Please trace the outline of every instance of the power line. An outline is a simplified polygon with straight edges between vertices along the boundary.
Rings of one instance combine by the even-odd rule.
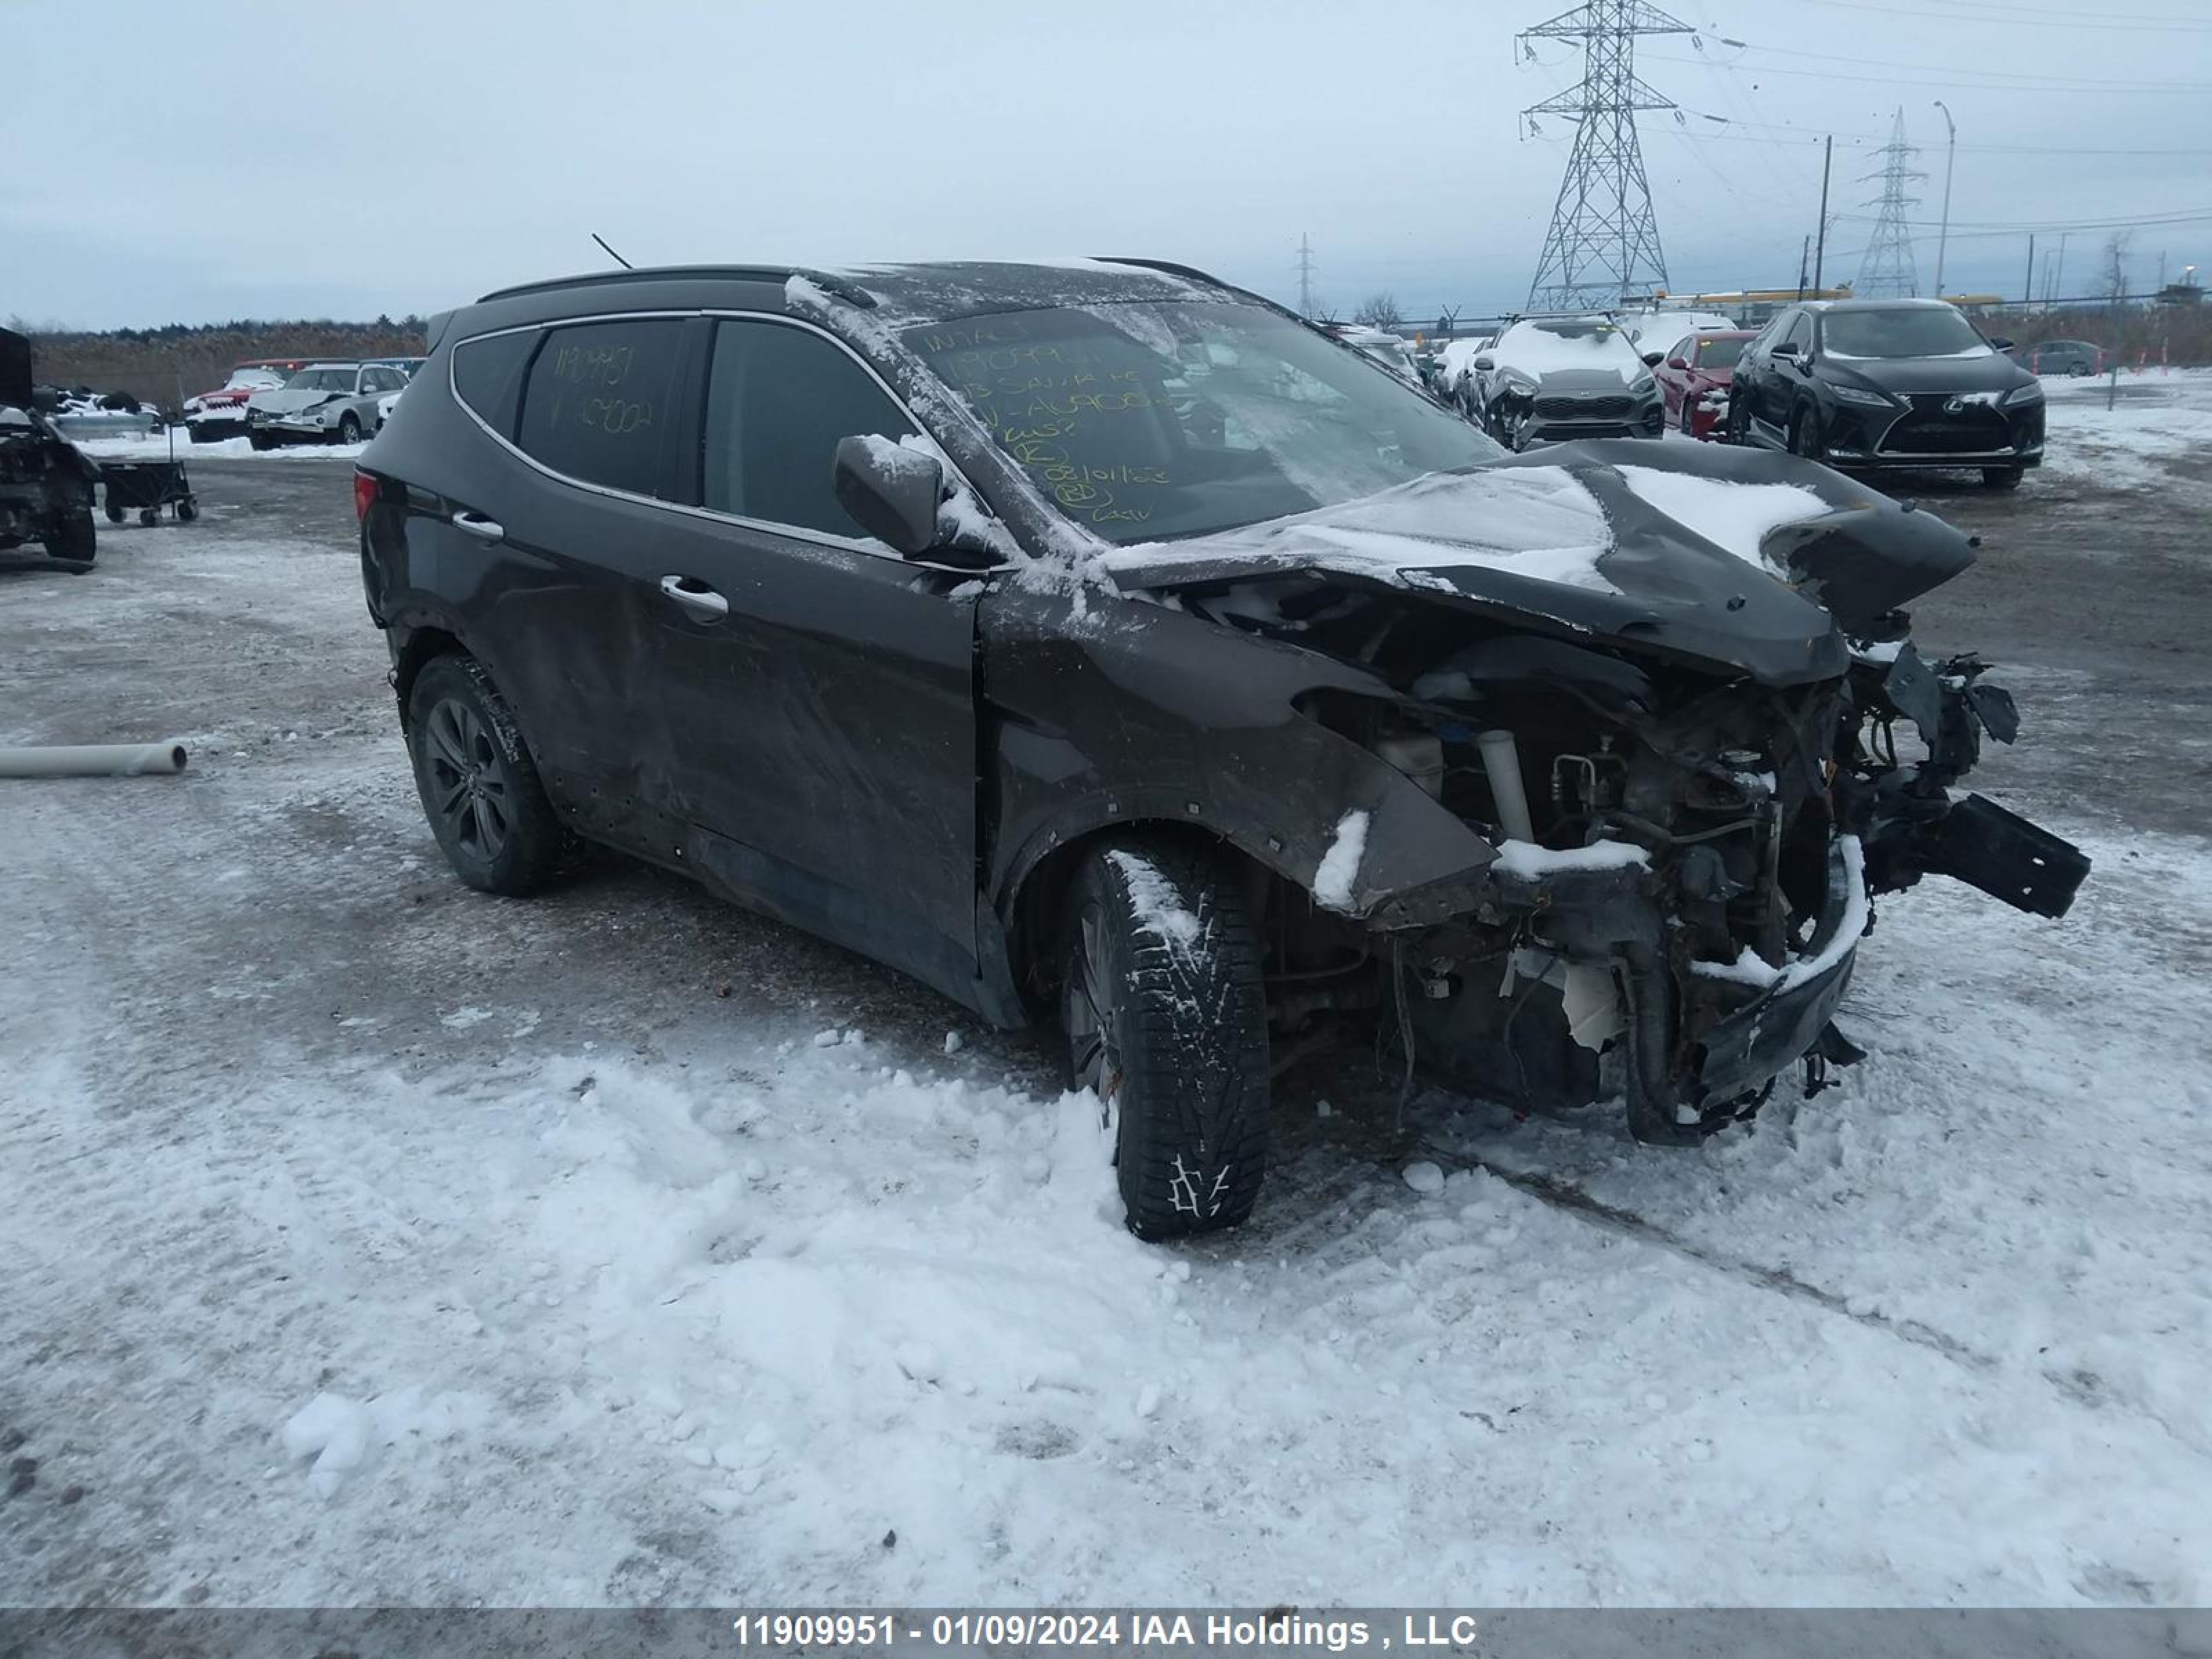
[[[1698,37],[1741,52],[1796,58],[1869,67],[1943,75],[1954,74],[2014,82],[2030,81],[2064,88],[2130,88],[2138,83],[2094,77],[2060,76],[2033,71],[2014,71],[1967,66],[1917,64],[1774,47],[1722,36]],[[1741,67],[1755,72],[1770,72],[1765,67],[1742,64],[1741,59],[1711,59],[1717,66],[1732,69]],[[2192,90],[2212,89],[2203,83],[2156,83]],[[1776,73],[1812,74],[1778,67],[1770,71]]]
[[[1752,66],[1751,72],[1762,76],[1774,75],[1838,82],[1893,86],[1917,86],[1945,90],[2030,92],[2063,90],[2106,94],[2167,94],[2201,96],[2212,92],[2212,82],[2133,82],[2054,83],[2037,86],[1979,83],[1948,79],[1903,79],[1894,76],[1861,76],[1773,66]],[[1692,64],[1700,60],[1653,53],[1657,61]]]
[[[2135,33],[2205,33],[2208,26],[2199,20],[2163,19],[2149,14],[2081,14],[2047,13],[2039,16],[2023,15],[2021,8],[1953,13],[1929,9],[1934,0],[1924,0],[1917,9],[1863,3],[1863,0],[1811,0],[1811,3],[1826,5],[1848,10],[1907,16],[1923,22],[1930,20],[1979,24],[2001,21],[2029,27],[2087,28],[2100,31],[2115,30]],[[1946,4],[1966,4],[1971,0],[1942,0]]]

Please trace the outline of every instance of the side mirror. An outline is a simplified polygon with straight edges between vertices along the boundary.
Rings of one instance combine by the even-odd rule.
[[[1675,371],[1687,372],[1690,366],[1685,359],[1680,356],[1665,359],[1665,366]],[[1645,362],[1652,362],[1656,361],[1656,357],[1648,357]]]
[[[1656,350],[1642,353],[1642,362],[1648,367],[1656,367],[1664,361],[1664,356],[1662,352]]]
[[[1475,357],[1473,366],[1477,372],[1487,373],[1492,371],[1496,366],[1494,358],[1486,354]]]
[[[1771,349],[1772,356],[1796,359],[1801,356],[1800,349],[1795,342],[1784,341],[1775,345]]]
[[[1994,350],[2003,352],[2013,349],[2015,343],[2008,338],[2000,337],[1989,339],[1988,343]]]
[[[840,504],[865,532],[909,558],[930,550],[939,540],[938,511],[945,495],[944,470],[937,459],[879,436],[865,435],[841,438],[835,456],[833,487]]]

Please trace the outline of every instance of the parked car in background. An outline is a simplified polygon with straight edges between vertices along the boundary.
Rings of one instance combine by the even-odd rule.
[[[1417,385],[1424,384],[1411,343],[1402,337],[1388,331],[1360,324],[1326,325],[1326,331],[1343,343],[1380,362],[1388,368]]]
[[[1715,437],[1725,414],[1734,368],[1753,331],[1694,331],[1676,341],[1652,372],[1660,389],[1669,422],[1685,434],[1701,440]]]
[[[1779,449],[1844,469],[1978,468],[1990,488],[2011,488],[2043,459],[2045,396],[2034,374],[2002,354],[2008,342],[1986,340],[1957,307],[1936,299],[1808,301],[1786,306],[1747,344],[1734,374],[1727,430],[1730,442]]]
[[[410,380],[428,359],[422,356],[400,356],[362,359],[362,363],[397,369],[406,378]]]
[[[1737,322],[1724,314],[1712,311],[1661,309],[1624,313],[1618,319],[1623,333],[1642,350],[1661,348],[1692,331],[1722,333],[1737,330]]]
[[[63,392],[51,400],[46,413],[56,432],[72,441],[104,437],[146,435],[161,429],[162,422],[159,412],[126,392],[101,393],[82,386]]]
[[[1471,419],[1480,418],[1480,412],[1473,373],[1473,362],[1494,343],[1494,334],[1453,338],[1441,348],[1437,374],[1439,394],[1456,405]]]
[[[1755,1110],[1778,1077],[1860,1057],[1832,1022],[1871,919],[1869,896],[1945,872],[2038,915],[2063,914],[2087,861],[1991,801],[1950,793],[1988,729],[2009,742],[2017,717],[1971,656],[1922,663],[1899,607],[1972,564],[1967,537],[1811,465],[1709,445],[1600,442],[1524,460],[1277,306],[1184,267],[1121,262],[626,270],[504,289],[441,320],[429,368],[356,473],[366,607],[387,643],[400,727],[430,831],[460,881],[517,896],[558,878],[577,836],[615,846],[906,972],[1007,1028],[1055,1018],[1132,1229],[1157,1238],[1232,1225],[1252,1210],[1268,1158],[1271,1045],[1391,1043],[1413,1070],[1529,1111],[1615,1100],[1638,1139],[1692,1145]],[[1872,732],[1908,719],[1930,754],[1905,758]],[[1927,1006],[1970,1021],[1972,1001],[1938,979]]]
[[[281,389],[252,394],[246,406],[247,435],[254,449],[266,449],[283,443],[302,441],[358,443],[373,434],[378,426],[380,398],[404,390],[407,379],[400,369],[377,363],[329,362],[310,365],[291,376]]]
[[[1662,360],[1656,350],[1641,356],[1612,317],[1595,314],[1528,317],[1513,322],[1472,362],[1469,378],[1479,416],[1494,437],[1516,453],[1535,443],[1586,438],[1662,436],[1666,416],[1651,366]]]
[[[2076,340],[2054,340],[2024,348],[2015,348],[2007,354],[2038,375],[2091,376],[2104,373],[2109,362],[2105,349],[2093,343]]]
[[[210,442],[243,435],[246,431],[246,408],[249,398],[256,392],[278,390],[302,364],[253,360],[234,366],[222,387],[186,398],[183,407],[184,420],[191,442]]]

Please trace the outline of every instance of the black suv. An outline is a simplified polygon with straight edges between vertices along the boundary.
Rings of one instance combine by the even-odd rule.
[[[2074,851],[1980,799],[1950,800],[1984,728],[2009,741],[2012,707],[1970,657],[1922,665],[1897,606],[1971,562],[1965,537],[1796,460],[1706,446],[1593,441],[1516,459],[1401,377],[1268,301],[1176,266],[1118,263],[637,270],[508,289],[432,323],[433,351],[357,475],[364,576],[430,826],[465,882],[519,895],[556,876],[579,839],[619,848],[897,967],[1007,1027],[1055,1018],[1073,1084],[1096,1092],[1132,1226],[1151,1237],[1228,1224],[1250,1211],[1266,1162],[1270,1061],[1335,1024],[1428,1074],[1528,1107],[1582,1103],[1619,1091],[1639,1138],[1691,1143],[1754,1107],[1782,1072],[1854,1057],[1830,1022],[1877,891],[1944,870],[2029,909],[2063,912],[2083,870]],[[1899,764],[1888,729],[1902,715],[1929,739],[1928,759]]]
[[[1956,307],[1936,300],[1806,301],[1783,308],[1746,347],[1734,375],[1727,432],[1731,442],[1781,448],[1844,469],[1978,468],[1991,487],[2011,488],[2043,458],[2045,398],[2037,377],[2001,353],[2008,342],[1986,340]]]

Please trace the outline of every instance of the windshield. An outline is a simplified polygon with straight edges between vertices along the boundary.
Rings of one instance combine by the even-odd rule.
[[[1705,368],[1732,368],[1738,362],[1747,341],[1741,338],[1705,339],[1699,342],[1696,361],[1698,367]]]
[[[960,392],[999,442],[1067,517],[1108,541],[1130,543],[1202,535],[1349,501],[1437,471],[1496,459],[1504,452],[1471,425],[1439,407],[1380,365],[1276,313],[1241,303],[1118,303],[1085,309],[1045,308],[912,327],[902,337],[943,380]]]
[[[349,368],[307,368],[295,373],[285,384],[285,389],[299,391],[346,392],[352,391],[356,373]]]
[[[1990,349],[1962,314],[1948,307],[1918,307],[1893,310],[1831,312],[1821,322],[1823,347],[1831,355],[1847,357],[1893,358],[1978,355]]]

